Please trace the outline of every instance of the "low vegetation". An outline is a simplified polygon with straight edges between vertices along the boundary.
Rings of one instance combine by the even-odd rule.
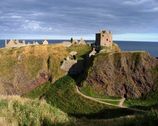
[[[110,96],[132,98],[139,98],[143,96],[147,95],[147,93],[151,91],[152,92],[156,84],[153,72],[151,70],[156,67],[157,63],[157,60],[149,55],[147,52],[118,52],[116,53],[105,53],[97,54],[94,59],[91,67],[89,68],[88,73],[85,80],[83,84],[84,86],[88,84],[89,85],[94,88],[96,93],[97,92],[104,94],[102,95]],[[156,76],[158,75],[157,73]]]
[[[92,49],[91,50],[91,46],[85,45],[73,45],[71,46],[67,49],[70,53],[72,51],[76,51],[77,53],[77,58],[78,60],[83,59],[85,55],[89,53]]]
[[[119,108],[107,105],[102,104],[85,98],[77,93],[76,88],[76,84],[74,80],[70,76],[66,76],[53,83],[55,84],[50,85],[50,86],[46,93],[45,92],[42,96],[50,105],[55,106],[60,109],[66,113],[68,113],[69,116],[71,116],[79,118],[84,117],[90,119],[94,119],[109,118],[122,116],[127,115],[131,115],[135,113],[134,111],[126,109]],[[35,89],[33,94],[40,94],[40,96],[35,96],[38,98],[42,95],[39,92],[40,87],[37,88],[39,89]],[[48,86],[47,83],[46,85]],[[32,94],[31,92],[30,94]],[[27,96],[29,96],[28,94]]]
[[[88,84],[84,84],[81,88],[80,86],[80,91],[84,94],[91,97],[98,99],[101,101],[113,104],[114,105],[118,105],[120,101],[121,97],[117,97],[107,96],[104,95],[104,92],[100,91],[100,92],[95,91],[95,89],[91,86],[93,85]]]
[[[153,77],[155,85],[155,86],[152,91],[151,91],[145,96],[141,98],[137,99],[127,99],[125,103],[127,106],[135,108],[146,109],[150,109],[154,108],[158,109],[158,98],[157,100],[158,94],[158,66],[154,68],[150,71],[153,73]]]
[[[49,89],[46,93],[45,97],[47,102],[54,106],[56,106],[62,110],[70,114],[83,113],[81,114],[92,113],[92,112],[94,113],[106,108],[110,108],[110,107],[102,105],[102,104],[92,102],[92,101],[86,99],[79,95],[76,91],[76,85],[74,80],[69,76],[65,76],[54,83]]]
[[[25,99],[27,98],[22,98],[18,96],[14,96],[2,97],[1,95],[0,100],[0,124],[4,126],[42,126],[65,125],[70,122],[68,115],[56,108],[51,106],[44,101],[33,100]]]
[[[0,62],[1,60],[0,66],[1,70],[0,71],[0,82],[1,84],[0,89],[0,94],[21,94],[27,92],[27,88],[31,87],[32,83],[39,81],[39,85],[41,84],[40,81],[41,81],[40,76],[41,73],[49,76],[51,82],[58,80],[58,79],[66,74],[66,72],[60,69],[60,64],[63,59],[67,56],[69,52],[67,51],[66,47],[56,44],[52,44],[54,45],[43,45],[31,46],[16,48],[10,48],[0,49]],[[43,80],[42,81],[44,84]]]
[[[25,97],[33,99],[41,99],[51,87],[53,85],[49,82],[47,82],[45,83],[40,86],[39,86],[30,92],[27,93],[22,96]]]
[[[6,50],[0,49],[0,60],[2,60],[0,67],[1,68],[0,75],[4,76],[8,75],[10,80],[16,80],[15,77],[17,74],[17,81],[19,81],[19,75],[28,75],[23,78],[27,78],[24,82],[28,82],[30,77],[34,82],[40,72],[47,72],[49,76],[49,81],[48,79],[46,83],[39,85],[33,90],[29,91],[21,97],[17,96],[0,97],[0,125],[7,126],[52,126],[56,125],[58,126],[62,125],[79,126],[102,126],[106,125],[115,126],[150,125],[156,125],[158,121],[157,98],[157,91],[141,99],[126,99],[125,104],[129,107],[133,107],[139,109],[151,110],[144,113],[134,110],[126,108],[122,108],[111,106],[114,105],[118,105],[121,98],[116,96],[116,97],[105,96],[106,92],[107,93],[103,87],[105,76],[110,75],[109,78],[112,77],[111,73],[114,67],[118,68],[118,72],[116,75],[122,70],[124,70],[124,63],[130,64],[130,60],[133,59],[133,63],[131,67],[139,65],[141,62],[140,58],[141,58],[140,52],[130,52],[130,56],[126,57],[128,55],[125,51],[123,55],[119,52],[120,50],[117,45],[113,45],[112,49],[115,50],[115,53],[107,53],[103,52],[96,55],[96,57],[89,59],[89,62],[85,62],[85,56],[91,51],[91,47],[87,45],[74,45],[70,47],[66,48],[61,45],[46,45],[23,47],[19,48],[5,49]],[[80,75],[64,75],[67,73],[60,69],[60,64],[62,61],[71,51],[77,51],[77,60],[82,60],[85,64],[85,71]],[[80,86],[79,89],[82,93],[88,96],[98,99],[103,102],[111,103],[113,105],[107,105],[88,99],[79,93],[78,93],[76,88],[77,84]],[[110,68],[103,69],[108,63],[109,62],[114,65]],[[158,70],[155,68],[152,72],[156,75]],[[95,83],[97,80],[101,86],[96,86]],[[117,78],[110,80],[110,81],[122,79],[121,76],[119,79]],[[108,62],[103,62],[108,58]],[[123,59],[128,59],[129,61],[121,60]],[[98,71],[99,76],[95,76]],[[89,81],[84,81],[88,78],[89,76]],[[106,70],[109,70],[109,73],[106,73]],[[147,54],[141,52],[142,55]],[[156,84],[158,81],[155,79]],[[18,82],[21,84],[23,81]],[[94,64],[97,67],[93,67]],[[91,72],[94,72],[91,76]],[[12,76],[14,72],[15,76]],[[80,84],[79,82],[85,82]],[[113,89],[118,89],[118,87]],[[113,55],[113,57],[109,56]],[[157,76],[153,77],[157,78]]]

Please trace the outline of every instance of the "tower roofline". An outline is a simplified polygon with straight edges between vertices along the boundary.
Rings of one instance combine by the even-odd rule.
[[[113,33],[109,30],[101,29],[103,30],[98,30],[100,31],[95,34],[106,33]]]

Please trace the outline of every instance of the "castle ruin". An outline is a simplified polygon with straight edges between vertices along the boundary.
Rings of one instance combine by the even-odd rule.
[[[7,48],[18,47],[27,46],[34,45],[38,45],[40,44],[36,41],[31,42],[33,43],[30,42],[26,43],[25,41],[15,40],[8,40],[10,41],[6,40],[5,41],[5,47]],[[47,40],[45,40],[41,43],[44,45],[45,45],[49,44]]]
[[[102,46],[111,47],[113,42],[112,37],[112,32],[110,31],[102,30],[101,32],[97,33],[96,34],[96,38],[95,45],[98,46]]]
[[[10,47],[21,47],[26,45],[25,41],[13,40],[8,40],[10,41],[5,40],[5,47],[9,48]]]
[[[43,43],[43,45],[48,45],[50,43],[46,40],[44,40]]]

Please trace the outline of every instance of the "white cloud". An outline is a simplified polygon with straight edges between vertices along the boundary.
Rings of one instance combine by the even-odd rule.
[[[41,25],[42,23],[38,21],[30,20],[25,20],[23,25],[22,23],[22,27],[26,30],[37,31],[52,31],[53,30],[52,27],[43,26]]]
[[[109,29],[115,33],[133,33],[137,32],[146,33],[158,33],[158,17],[155,15],[158,11],[158,0],[97,0],[92,0],[89,2],[90,0],[77,1],[73,0],[44,0],[46,1],[40,0],[0,0],[0,34],[5,33],[9,35],[14,33],[21,36],[21,34],[36,35],[48,34],[49,35],[61,35],[70,36],[75,35],[75,36],[79,35],[94,34],[100,29],[104,29],[105,28]]]
[[[17,19],[22,19],[22,16],[17,15],[13,15],[11,16],[10,17],[10,18]]]
[[[143,10],[143,12],[158,12],[158,7],[154,7],[152,8]]]
[[[22,19],[22,16],[18,15],[14,13],[6,13],[8,14],[3,15],[5,14],[1,14],[0,19]]]
[[[147,2],[151,2],[153,0],[127,0],[123,2],[123,4],[130,5],[134,5],[143,4]]]

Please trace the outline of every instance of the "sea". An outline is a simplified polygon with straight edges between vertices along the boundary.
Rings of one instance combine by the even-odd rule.
[[[150,55],[155,56],[153,57],[158,57],[158,42],[151,42],[147,41],[149,42],[137,41],[115,41],[115,43],[117,43],[121,49],[121,50],[126,51],[146,51],[150,53]],[[59,43],[67,40],[48,40],[49,42],[49,44],[58,43]],[[26,40],[25,39],[26,43],[28,42],[32,43],[34,41],[39,41],[37,42],[42,43],[43,40]],[[5,40],[0,40],[0,48],[3,48],[5,44]],[[94,43],[94,40],[87,40],[88,43]]]

